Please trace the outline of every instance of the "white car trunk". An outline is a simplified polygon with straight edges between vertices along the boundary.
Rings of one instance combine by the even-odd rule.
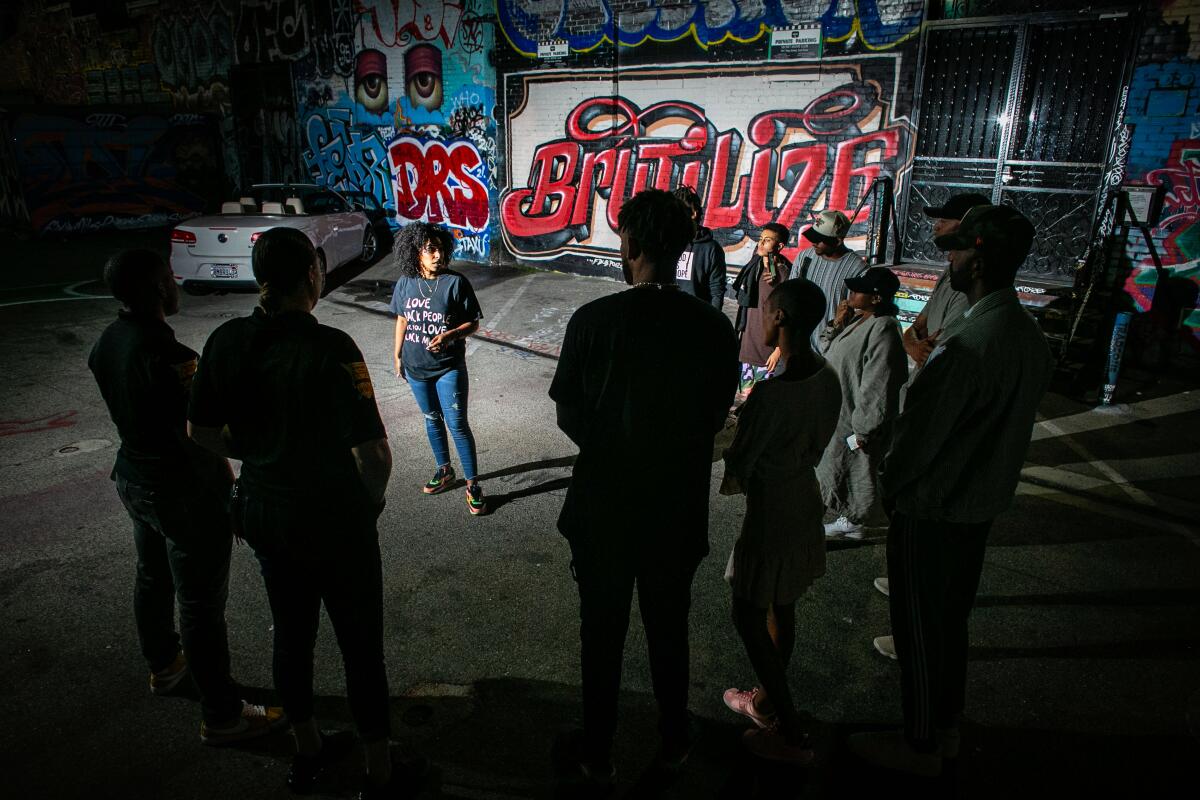
[[[231,226],[228,219],[214,218],[203,218],[178,226],[179,230],[189,231],[196,236],[196,242],[187,246],[188,255],[200,258],[244,257],[249,255],[252,245],[251,238],[254,233],[262,232],[274,227],[278,224],[272,216],[239,216],[237,220],[237,226]]]

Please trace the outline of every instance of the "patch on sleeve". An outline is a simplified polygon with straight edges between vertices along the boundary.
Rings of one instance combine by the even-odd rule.
[[[181,384],[185,389],[190,390],[192,382],[198,366],[198,359],[194,358],[187,361],[176,363],[171,365],[176,372]]]
[[[374,394],[373,387],[367,366],[364,362],[342,363],[343,368],[348,372],[354,384],[356,390],[363,399],[374,399]]]

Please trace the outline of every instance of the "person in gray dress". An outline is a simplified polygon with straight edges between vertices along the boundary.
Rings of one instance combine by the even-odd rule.
[[[898,413],[900,389],[907,377],[907,365],[893,298],[900,284],[897,276],[885,267],[873,267],[861,276],[844,280],[850,297],[840,303],[834,318],[820,334],[825,357],[837,373],[843,391],[838,425],[816,470],[826,508],[839,516],[824,527],[827,538],[863,538],[863,525],[879,510],[876,478],[879,462],[889,446],[891,423]]]

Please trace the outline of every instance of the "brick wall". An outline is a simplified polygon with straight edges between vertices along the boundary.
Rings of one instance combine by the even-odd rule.
[[[1196,344],[1200,347],[1200,315],[1195,311],[1197,290],[1200,285],[1200,174],[1200,0],[1163,0],[1147,15],[1145,31],[1139,46],[1125,117],[1129,132],[1129,154],[1125,164],[1124,184],[1131,186],[1163,186],[1166,191],[1161,217],[1152,232],[1154,243],[1171,278],[1161,286],[1148,250],[1139,234],[1132,236],[1126,251],[1129,267],[1124,287],[1137,311],[1147,312],[1153,307],[1167,325],[1174,325],[1182,314]],[[1169,292],[1155,305],[1156,290]]]

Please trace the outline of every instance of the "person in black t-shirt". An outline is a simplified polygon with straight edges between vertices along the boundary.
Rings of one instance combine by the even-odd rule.
[[[695,228],[694,238],[681,255],[676,266],[676,280],[682,290],[711,305],[719,311],[722,307],[727,283],[725,251],[714,239],[712,231],[701,224],[703,213],[700,198],[691,186],[680,186],[671,193],[686,204],[691,212]]]
[[[582,687],[584,726],[575,763],[590,782],[611,786],[615,772],[611,757],[624,644],[635,583],[647,638],[663,743],[656,764],[668,770],[681,767],[691,748],[688,726],[688,614],[692,577],[706,552],[713,437],[722,427],[738,381],[737,342],[729,321],[718,310],[677,289],[673,272],[679,256],[693,234],[687,206],[666,192],[647,189],[624,204],[618,217],[624,277],[633,289],[590,302],[571,317],[550,394],[557,405],[558,425],[580,448],[558,526],[572,548],[571,568],[580,594]]]
[[[311,790],[317,772],[345,753],[351,737],[346,732],[323,737],[313,714],[313,656],[322,602],[335,630],[344,663],[349,706],[366,751],[367,779],[363,797],[385,796],[396,788],[389,753],[388,689],[383,654],[382,570],[376,523],[391,470],[391,455],[363,355],[347,333],[319,324],[311,312],[320,296],[323,282],[316,251],[303,232],[276,227],[260,235],[252,251],[252,268],[260,287],[260,304],[250,316],[234,319],[216,329],[206,343],[192,391],[188,415],[190,437],[216,453],[242,460],[240,516],[244,537],[259,561],[274,619],[274,679],[296,739],[297,753],[288,776],[288,786],[297,791]]]
[[[447,427],[455,443],[466,479],[466,501],[471,515],[486,513],[486,502],[478,480],[476,443],[468,421],[469,382],[466,364],[466,339],[478,329],[482,313],[470,282],[461,274],[449,269],[454,247],[453,236],[443,227],[418,221],[405,226],[397,236],[394,249],[401,274],[395,285],[390,308],[396,316],[394,347],[394,373],[407,382],[425,419],[426,431],[437,465],[434,476],[422,487],[425,494],[437,494],[450,488],[456,478],[449,457]]]
[[[179,293],[165,260],[149,250],[131,250],[116,255],[105,265],[104,278],[114,295],[124,306],[93,347],[88,361],[122,441],[111,478],[133,523],[137,562],[134,609],[142,652],[150,667],[150,690],[157,695],[169,694],[190,670],[201,695],[202,718],[201,741],[211,745],[228,744],[269,733],[282,719],[282,710],[244,703],[231,676],[225,617],[232,536],[227,507],[232,475],[228,462],[190,443],[185,433],[187,394],[196,366],[197,353],[177,341],[165,319],[179,310]],[[174,602],[179,597],[180,631],[174,629]]]

